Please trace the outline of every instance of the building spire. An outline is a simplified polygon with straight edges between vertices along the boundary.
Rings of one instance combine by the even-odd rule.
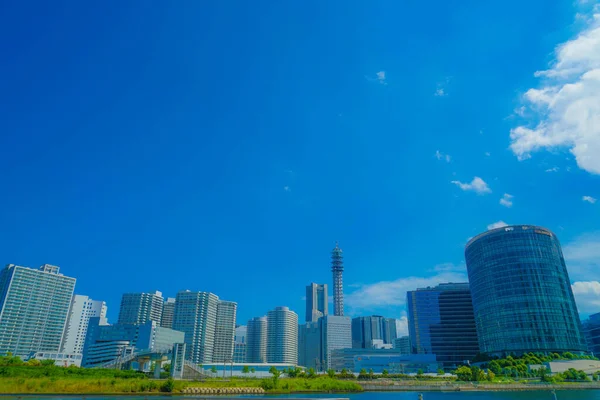
[[[343,288],[343,272],[344,268],[343,263],[343,258],[342,251],[339,247],[339,244],[336,240],[336,245],[331,254],[331,260],[333,279],[333,286],[334,294],[333,292],[334,302],[334,316],[344,316]]]

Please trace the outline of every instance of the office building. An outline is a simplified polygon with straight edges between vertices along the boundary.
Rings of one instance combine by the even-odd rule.
[[[372,348],[378,343],[377,340],[381,340],[384,345],[393,345],[393,340],[397,338],[396,319],[386,318],[379,316],[369,316],[367,317],[357,317],[352,319],[352,348]]]
[[[128,355],[143,352],[170,353],[175,343],[184,343],[184,333],[160,326],[154,321],[148,321],[142,325],[128,324],[100,325],[100,318],[94,317],[89,320],[88,332],[84,345],[82,367],[98,367],[114,361],[119,358],[125,360]]]
[[[316,322],[321,317],[328,315],[328,293],[327,295],[328,288],[327,284],[320,284],[312,283],[306,287],[306,322]]]
[[[228,301],[219,301],[217,305],[217,310],[215,331],[214,346],[212,361],[213,363],[232,362],[234,350],[235,329],[236,321],[236,315],[237,303]]]
[[[255,317],[248,321],[247,326],[247,333],[246,362],[249,363],[267,363],[267,317]]]
[[[105,302],[93,300],[87,296],[79,295],[74,295],[72,298],[62,344],[61,349],[61,353],[74,354],[82,354],[89,320],[92,317],[100,317],[100,324],[104,325],[108,324],[106,317],[107,307]]]
[[[411,346],[409,336],[403,336],[394,340],[394,346],[393,348],[397,350],[402,354],[411,354]]]
[[[324,371],[324,368],[322,352],[322,332],[320,320],[315,322],[308,322],[298,327],[298,365],[307,368],[313,368],[315,371],[320,372]]]
[[[589,316],[587,320],[583,322],[583,331],[587,344],[589,350],[594,356],[599,357],[600,355],[600,313],[596,313]]]
[[[168,298],[164,301],[163,305],[161,319],[161,326],[163,327],[172,329],[173,325],[173,321],[175,308],[175,304],[176,298]]]
[[[59,274],[59,267],[46,264],[41,266],[38,270],[20,266],[9,264],[0,273],[0,354],[12,353],[14,355],[24,357],[36,352],[59,352],[61,347],[76,279]]]
[[[234,352],[233,361],[235,363],[246,363],[247,343],[247,326],[242,325],[235,328],[234,348]]]
[[[156,291],[153,293],[127,293],[122,296],[118,320],[118,324],[143,324],[149,321],[155,321],[160,325],[164,300],[161,292]]]
[[[331,357],[332,352],[339,349],[352,348],[351,325],[351,321],[350,317],[340,316],[326,316],[320,319],[322,334],[322,350],[323,364],[327,370],[333,367]]]
[[[422,288],[407,292],[407,299],[408,323],[412,353],[417,354],[435,354],[439,363],[447,370],[453,369],[469,361],[479,352],[479,348],[470,290],[468,283],[446,283],[434,287]]]
[[[284,363],[297,365],[298,353],[298,315],[287,307],[278,307],[273,310],[268,312],[267,317],[267,363]]]
[[[519,355],[530,352],[585,353],[587,348],[560,244],[556,236],[549,230],[541,227],[526,225],[517,225],[490,230],[471,239],[466,246],[465,255],[481,352],[492,356]]]
[[[339,247],[338,243],[336,241],[336,247],[332,251],[331,256],[331,260],[333,280],[334,288],[333,286],[334,308],[334,316],[344,316],[343,282],[343,270],[344,270],[342,250]]]
[[[386,369],[390,374],[414,374],[420,371],[427,373],[435,373],[439,368],[435,355],[431,354],[412,354],[410,355],[402,354],[395,349],[368,349],[353,348],[349,349],[338,349],[333,351],[331,357],[331,369],[338,371],[345,369],[350,372],[358,373],[363,369],[367,371],[373,370],[374,373],[380,374]]]
[[[215,339],[216,324],[219,299],[216,295],[206,292],[192,292],[188,290],[179,292],[176,298],[173,327],[174,329],[185,333],[186,355],[186,359],[197,364],[206,364],[212,362]]]

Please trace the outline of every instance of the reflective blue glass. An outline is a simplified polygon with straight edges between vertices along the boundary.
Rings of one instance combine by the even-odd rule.
[[[528,352],[568,352],[579,353],[588,352],[559,241],[551,231],[540,227],[521,225],[495,229],[481,234],[470,240],[465,249],[465,254],[481,351],[488,354],[501,356],[513,353],[519,355]]]

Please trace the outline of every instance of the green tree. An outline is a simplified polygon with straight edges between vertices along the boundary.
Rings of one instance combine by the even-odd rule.
[[[246,365],[244,367],[243,365],[242,372],[244,374],[248,374],[250,372],[250,368]]]
[[[422,369],[418,369],[417,374],[418,377],[423,377],[421,376],[425,373],[424,372]]]
[[[383,369],[382,374],[385,378],[386,377],[390,374],[389,373],[387,369]]]
[[[480,381],[485,380],[485,375],[483,371],[477,366],[471,366],[471,380],[474,381]]]
[[[42,364],[40,360],[34,358],[30,358],[25,364],[28,366],[41,366]]]
[[[314,369],[315,368],[310,368],[308,369],[307,378],[312,379],[316,377],[316,373]]]
[[[496,375],[494,373],[492,370],[488,370],[487,375],[486,377],[489,382],[493,382],[493,379],[494,381]]]
[[[368,379],[369,376],[368,375],[366,369],[362,368],[359,372],[358,378],[359,380],[363,380]]]
[[[175,387],[175,381],[170,377],[161,385],[160,390],[163,392],[172,393]]]
[[[250,368],[250,373],[253,374],[256,372],[255,368],[253,367]]]
[[[211,372],[215,375],[217,374],[217,368],[216,366],[212,366],[211,368]]]
[[[463,381],[467,382],[472,380],[472,369],[466,366],[460,366],[455,372],[459,381]]]
[[[502,368],[498,362],[499,361],[493,360],[491,361],[490,361],[488,365],[488,369],[491,370],[494,374],[499,375],[502,373]]]
[[[369,372],[369,379],[371,379],[371,381],[374,377],[374,373],[373,369],[370,369]]]
[[[44,367],[52,367],[56,366],[55,361],[51,359],[44,359],[46,360],[41,360],[41,365]]]
[[[331,378],[335,378],[335,370],[331,369],[328,369],[327,371],[327,375]]]
[[[279,379],[282,373],[282,371],[278,370],[273,366],[269,369],[269,373],[272,375],[272,379],[274,387],[277,388],[278,386]]]
[[[443,369],[438,369],[437,374],[437,375],[441,376],[445,375],[445,373]]]
[[[171,364],[169,363],[164,363],[162,366],[163,371],[168,373],[169,372],[171,371]]]

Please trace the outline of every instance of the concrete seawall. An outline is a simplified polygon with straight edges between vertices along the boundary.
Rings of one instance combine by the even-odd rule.
[[[524,384],[520,383],[510,384],[481,384],[459,383],[444,382],[425,384],[426,383],[404,382],[383,382],[379,383],[367,382],[369,383],[358,382],[361,387],[366,391],[421,391],[425,392],[438,391],[524,391],[547,390],[579,390],[600,389],[600,383],[570,383],[557,385],[555,384]]]
[[[259,387],[252,387],[222,388],[195,387],[194,387],[188,387],[182,390],[182,394],[190,394],[213,395],[230,395],[253,394],[265,394],[264,389]]]

